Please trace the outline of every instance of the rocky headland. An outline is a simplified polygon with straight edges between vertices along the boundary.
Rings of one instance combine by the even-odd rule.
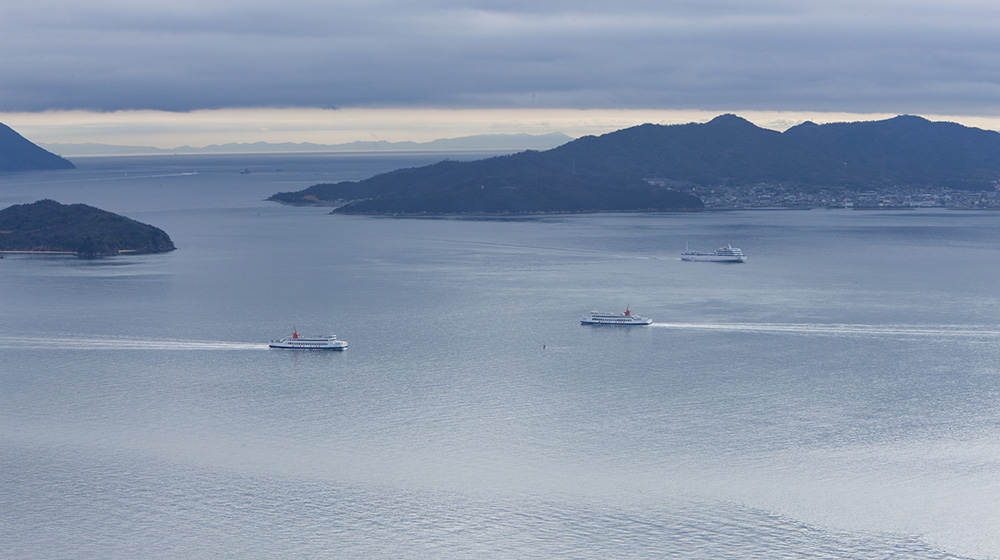
[[[56,169],[71,169],[75,167],[71,162],[34,144],[6,125],[0,123],[0,172],[9,172]]]

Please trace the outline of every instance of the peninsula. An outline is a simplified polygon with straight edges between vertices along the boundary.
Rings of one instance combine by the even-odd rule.
[[[16,205],[0,210],[0,252],[65,253],[75,254],[82,258],[91,258],[117,255],[123,253],[158,253],[171,251],[176,248],[168,235],[158,228],[109,212],[83,204],[64,205],[52,200],[42,200],[33,203]]]
[[[45,150],[31,142],[6,125],[0,123],[0,172],[25,171],[55,169],[71,169],[75,167],[71,162],[59,156]]]
[[[278,193],[267,200],[296,205],[335,205],[334,213],[384,215],[513,215],[569,213],[649,211],[699,211],[704,209],[702,200],[661,185],[653,185],[633,173],[614,174],[593,168],[587,160],[552,160],[550,150],[546,152],[531,151],[468,162],[444,161],[425,167],[398,170],[361,181],[316,185],[295,193]]]
[[[934,122],[915,116],[901,116],[881,121],[825,124],[804,123],[781,132],[761,128],[736,115],[722,115],[708,122],[677,125],[646,124],[598,136],[586,136],[545,152],[528,151],[512,155],[469,162],[444,161],[434,165],[382,174],[362,181],[315,185],[302,191],[276,194],[267,199],[287,204],[336,206],[334,213],[399,215],[422,214],[505,214],[624,211],[695,211],[705,209],[704,200],[720,188],[736,198],[740,192],[764,189],[789,193],[831,192],[828,198],[842,201],[868,191],[887,189],[923,190],[943,188],[992,193],[1000,180],[1000,133],[944,122]]]

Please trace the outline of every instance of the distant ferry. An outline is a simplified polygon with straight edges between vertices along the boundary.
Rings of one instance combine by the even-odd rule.
[[[727,246],[708,253],[689,251],[682,252],[681,259],[685,261],[719,262],[736,263],[742,263],[746,262],[746,257],[740,248],[735,248],[728,244]]]
[[[581,324],[590,325],[649,325],[653,323],[652,319],[646,318],[636,315],[632,315],[627,305],[625,312],[617,314],[592,311],[589,317],[585,317],[581,320]]]
[[[296,349],[319,350],[346,350],[348,345],[346,341],[341,340],[337,340],[335,335],[330,335],[311,338],[305,338],[300,336],[295,328],[291,337],[287,337],[279,340],[272,340],[269,344],[269,348]]]

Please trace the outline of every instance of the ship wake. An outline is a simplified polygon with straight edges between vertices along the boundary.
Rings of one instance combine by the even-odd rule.
[[[0,336],[0,348],[9,349],[123,350],[248,350],[267,349],[267,344],[230,341],[214,341],[156,338],[106,337],[48,336],[40,337],[18,336]]]
[[[1000,337],[1000,328],[987,326],[953,325],[902,325],[830,324],[804,323],[702,323],[656,322],[650,326],[662,328],[690,330],[707,330],[771,334],[786,334],[883,337],[889,336],[904,337],[944,337],[967,338],[993,338]]]

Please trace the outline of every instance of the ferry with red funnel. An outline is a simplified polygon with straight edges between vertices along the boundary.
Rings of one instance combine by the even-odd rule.
[[[293,329],[293,335],[279,340],[272,340],[269,344],[269,348],[292,349],[317,350],[346,350],[348,343],[342,340],[338,340],[335,335],[331,335],[306,338],[300,336],[296,329]]]
[[[652,319],[646,318],[636,315],[631,315],[628,305],[624,313],[609,313],[592,311],[589,317],[585,317],[581,320],[581,324],[590,325],[649,325],[653,323]]]

